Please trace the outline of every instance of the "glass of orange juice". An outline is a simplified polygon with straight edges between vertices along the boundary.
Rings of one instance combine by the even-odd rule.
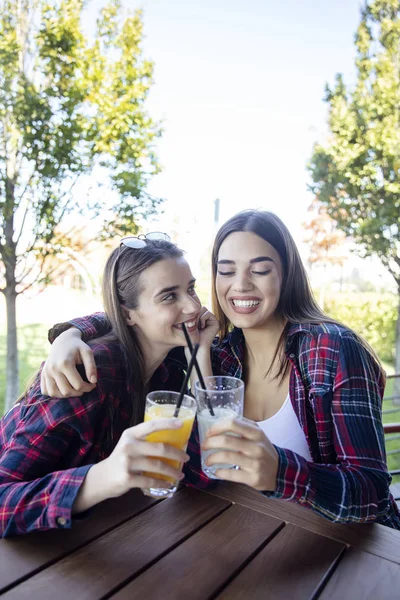
[[[154,443],[167,443],[181,450],[186,451],[187,444],[191,433],[196,413],[196,402],[194,398],[184,395],[177,419],[183,422],[182,428],[157,431],[146,436],[146,441]],[[180,395],[178,392],[166,391],[161,390],[147,393],[144,421],[162,418],[174,418],[175,409]],[[170,477],[158,474],[158,478],[171,482],[170,488],[147,488],[142,490],[144,494],[153,497],[161,498],[170,497],[176,492],[179,482],[174,480]],[[182,464],[177,461],[169,459],[160,459],[177,469],[182,469]],[[154,473],[146,473],[144,474],[154,476]]]

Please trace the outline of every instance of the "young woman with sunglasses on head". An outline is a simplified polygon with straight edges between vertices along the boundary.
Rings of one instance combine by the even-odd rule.
[[[240,467],[235,470],[219,469],[216,475],[226,480],[247,484],[270,497],[298,502],[332,521],[364,523],[373,521],[400,529],[400,513],[388,489],[391,479],[387,470],[381,412],[385,380],[384,373],[372,349],[350,329],[326,316],[315,302],[296,245],[282,221],[270,212],[246,211],[230,219],[217,233],[212,256],[214,310],[221,325],[219,338],[212,344],[210,361],[210,338],[215,326],[210,315],[205,321],[198,358],[204,374],[228,375],[243,378],[246,384],[244,414],[247,419],[221,422],[213,428],[203,448],[220,450],[209,456],[208,464],[229,463]],[[48,367],[46,385],[55,385],[52,372],[59,372],[60,356],[71,355],[84,343],[70,340],[68,352],[57,350]],[[92,326],[104,330],[104,319],[99,316],[72,322],[87,336]],[[206,476],[197,477],[187,471],[194,484]],[[86,358],[89,372],[94,369],[93,360]]]
[[[88,388],[81,396],[73,392],[65,399],[44,397],[40,391],[40,372],[24,396],[0,421],[0,536],[9,536],[42,529],[71,527],[73,516],[108,498],[121,495],[132,488],[166,487],[171,484],[160,478],[167,475],[179,480],[184,475],[161,459],[166,458],[184,463],[188,458],[186,453],[171,446],[146,442],[145,438],[150,432],[182,426],[176,419],[153,420],[143,423],[145,396],[148,391],[162,389],[179,391],[184,377],[182,366],[169,351],[186,343],[181,327],[184,321],[189,331],[196,329],[206,313],[202,310],[194,288],[194,278],[181,250],[165,239],[132,238],[113,251],[106,264],[103,279],[103,298],[109,330],[103,337],[92,342],[91,347],[97,366],[97,386]],[[154,473],[154,477],[143,475],[142,471]]]

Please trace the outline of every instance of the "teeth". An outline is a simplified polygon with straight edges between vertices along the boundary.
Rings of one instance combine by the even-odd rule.
[[[184,322],[184,323],[186,327],[191,328],[195,326],[196,324],[196,320],[192,321]],[[177,327],[182,327],[182,324],[178,324],[180,325],[177,325]]]
[[[232,301],[235,306],[240,307],[245,307],[243,308],[249,307],[253,307],[259,305],[260,301],[252,300],[236,300],[236,299]]]

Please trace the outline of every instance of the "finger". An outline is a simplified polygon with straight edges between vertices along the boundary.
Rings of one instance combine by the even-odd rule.
[[[153,476],[161,475],[170,477],[174,480],[182,480],[184,477],[182,471],[159,459],[153,458],[142,457],[132,461],[129,467],[129,471],[132,473],[138,472],[142,474],[144,472],[149,473]]]
[[[40,379],[41,387],[41,394],[44,395],[49,395],[47,390],[47,386],[46,377],[44,371],[43,372],[42,370]]]
[[[132,436],[136,439],[144,439],[148,435],[154,432],[162,430],[173,430],[181,428],[183,425],[183,421],[178,418],[161,418],[157,419],[153,419],[140,424],[126,430],[127,436]]]
[[[217,469],[215,473],[216,477],[224,480],[248,485],[252,487],[252,483],[253,479],[251,474],[247,471],[240,469]]]
[[[86,376],[89,382],[93,383],[97,383],[97,371],[94,356],[91,348],[85,345],[85,347],[80,350],[81,359],[85,369]]]
[[[252,440],[241,437],[237,437],[226,434],[222,434],[206,438],[202,445],[203,450],[219,449],[227,451],[233,451],[237,453],[241,453],[253,460],[261,458],[263,450],[260,444]]]
[[[211,437],[223,433],[231,432],[244,437],[245,438],[256,441],[261,441],[263,438],[263,434],[257,424],[248,420],[245,421],[239,417],[234,419],[223,419],[215,423],[207,432],[207,436]]]
[[[200,329],[204,329],[206,327],[208,319],[210,315],[209,311],[207,309],[207,311],[203,313],[200,317],[199,322],[200,320]]]
[[[47,395],[54,398],[61,398],[63,397],[61,391],[60,391],[54,378],[50,376],[46,376],[46,395]]]
[[[71,363],[67,363],[62,365],[61,370],[54,371],[54,376],[57,380],[62,377],[66,379],[68,383],[69,391],[69,395],[79,395],[83,393],[91,391],[95,386],[95,384],[86,382],[84,381],[79,373],[76,368],[76,363],[75,362]],[[76,394],[76,392],[80,392],[80,394]]]
[[[226,451],[221,450],[209,455],[206,460],[206,465],[211,466],[217,464],[232,464],[237,466],[241,469],[250,472],[254,472],[254,460],[242,454],[236,452]]]
[[[132,459],[136,459],[141,456],[169,459],[181,463],[187,462],[190,458],[188,454],[182,450],[166,443],[155,443],[137,440],[133,442],[128,442],[127,452],[127,456]]]
[[[61,393],[62,397],[69,397],[73,396],[78,395],[78,392],[71,386],[69,381],[63,373],[57,373],[54,377],[56,386]]]

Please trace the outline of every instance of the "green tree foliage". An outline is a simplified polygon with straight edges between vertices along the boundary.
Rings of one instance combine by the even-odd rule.
[[[361,256],[377,256],[395,279],[399,290],[396,354],[396,370],[400,372],[400,0],[369,0],[362,10],[360,24],[355,38],[356,52],[356,81],[352,89],[346,86],[341,75],[337,75],[335,85],[326,89],[326,101],[329,107],[329,136],[325,143],[315,145],[309,169],[314,182],[311,188],[319,202],[326,206],[330,216],[335,219],[339,227],[356,242]]]
[[[366,340],[374,349],[382,361],[389,364],[393,364],[395,343],[395,327],[397,315],[397,303],[395,294],[379,294],[375,292],[369,293],[344,293],[326,296],[324,310],[328,315],[349,326]]]
[[[15,300],[33,281],[48,281],[51,274],[48,258],[75,242],[60,224],[69,216],[76,215],[74,222],[80,221],[78,215],[99,219],[101,233],[104,237],[136,231],[136,219],[155,212],[160,201],[145,193],[149,178],[160,170],[154,151],[155,138],[160,135],[160,128],[145,111],[145,101],[152,83],[153,64],[142,56],[143,21],[140,10],[122,20],[120,0],[113,0],[100,12],[93,41],[86,39],[81,24],[84,0],[2,0],[0,18],[0,271],[4,284],[1,290],[6,296],[8,325],[7,371],[8,375],[7,402],[9,406],[16,394],[18,375]],[[117,194],[118,199],[114,206],[109,199],[91,198],[85,202],[73,196],[73,187],[80,176],[91,173],[93,167]]]

